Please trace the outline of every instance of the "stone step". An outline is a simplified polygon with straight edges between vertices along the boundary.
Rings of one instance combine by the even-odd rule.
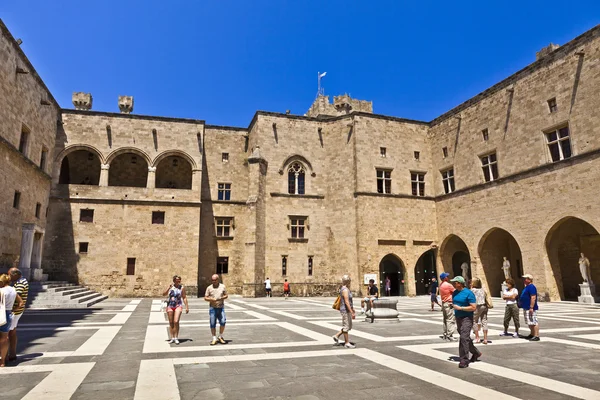
[[[28,303],[28,308],[36,309],[53,308],[82,308],[89,307],[109,297],[100,294],[80,285],[75,284],[63,281],[50,281],[48,282],[31,282]]]

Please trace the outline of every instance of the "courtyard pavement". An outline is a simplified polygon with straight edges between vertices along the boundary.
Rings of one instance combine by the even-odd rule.
[[[75,310],[27,310],[19,323],[19,362],[0,370],[0,396],[1,400],[24,399],[139,399],[294,399],[303,400],[332,399],[495,399],[600,399],[600,307],[566,302],[540,304],[541,342],[534,342],[508,337],[499,337],[504,307],[500,299],[495,299],[495,308],[490,311],[490,344],[477,346],[483,353],[482,360],[463,370],[457,367],[458,343],[441,341],[441,311],[429,312],[429,297],[399,298],[400,322],[365,322],[357,315],[351,337],[357,349],[336,348],[331,337],[342,325],[339,313],[331,308],[332,298],[270,298],[248,299],[233,297],[226,302],[227,324],[225,336],[229,344],[209,346],[208,305],[202,299],[190,299],[190,313],[181,317],[180,345],[168,344],[168,323],[160,308],[160,299],[108,299],[93,309]]]

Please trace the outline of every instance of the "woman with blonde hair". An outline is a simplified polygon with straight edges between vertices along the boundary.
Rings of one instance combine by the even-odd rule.
[[[344,348],[355,348],[355,345],[350,342],[348,333],[352,328],[352,321],[355,317],[355,312],[353,307],[352,294],[349,288],[351,283],[351,279],[349,275],[344,275],[342,278],[342,286],[339,292],[341,298],[340,307],[340,311],[342,318],[342,328],[338,333],[333,336],[333,339],[336,344],[339,344],[339,338],[342,334],[344,337]]]
[[[166,312],[168,316],[170,328],[170,338],[169,343],[179,344],[179,337],[178,339],[180,317],[182,313],[183,304],[185,304],[186,315],[189,311],[188,301],[187,299],[185,289],[183,285],[181,285],[181,277],[176,274],[173,278],[173,284],[171,284],[163,294],[163,296],[168,295]]]
[[[11,325],[12,317],[12,310],[15,302],[17,302],[19,308],[23,306],[23,301],[14,288],[9,285],[11,278],[6,274],[2,274],[0,277],[0,303],[4,304],[6,316],[6,323],[0,327],[0,367],[5,367],[7,357],[9,348],[8,337],[8,333]]]
[[[486,299],[487,295],[485,289],[482,288],[482,284],[480,278],[473,278],[471,284],[471,291],[475,294],[476,300],[476,309],[474,313],[473,330],[475,337],[475,343],[480,343],[479,330],[483,329],[483,344],[487,344],[488,328],[487,324],[488,320],[488,308],[486,304]]]

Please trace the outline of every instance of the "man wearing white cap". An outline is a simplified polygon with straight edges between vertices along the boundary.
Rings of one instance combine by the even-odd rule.
[[[533,283],[533,277],[530,273],[523,275],[525,287],[521,294],[519,307],[523,309],[524,319],[530,329],[530,335],[524,338],[533,341],[540,341],[539,334],[539,327],[537,315],[538,306],[537,301],[537,289]]]

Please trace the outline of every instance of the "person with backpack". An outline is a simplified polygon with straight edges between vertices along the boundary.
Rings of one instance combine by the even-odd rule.
[[[344,348],[355,348],[355,345],[350,342],[348,333],[352,328],[352,320],[355,319],[355,312],[353,307],[352,294],[349,288],[351,283],[351,279],[349,275],[344,275],[342,278],[342,286],[339,291],[340,302],[339,309],[342,319],[342,329],[332,337],[335,343],[340,345],[339,338],[342,334],[344,337]]]
[[[475,343],[480,343],[479,330],[483,328],[483,344],[488,344],[488,305],[486,300],[488,296],[487,292],[482,288],[482,284],[480,278],[473,278],[471,284],[471,291],[475,294],[476,300],[476,309],[474,313],[473,324],[473,331],[475,335]]]

